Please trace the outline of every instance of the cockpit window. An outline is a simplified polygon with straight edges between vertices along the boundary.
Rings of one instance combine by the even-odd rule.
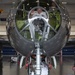
[[[35,38],[40,39],[38,38],[42,38],[44,34],[43,33],[45,28],[44,28],[47,24],[47,28],[48,28],[49,25],[50,27],[50,28],[48,32],[49,32],[48,35],[48,39],[52,38],[58,31],[60,27],[61,21],[61,13],[58,7],[55,2],[54,2],[51,0],[36,0],[30,1],[32,0],[27,0],[23,2],[18,6],[18,7],[15,18],[16,24],[16,26],[18,30],[23,37],[31,39],[32,38],[31,35],[31,30],[29,30],[29,25],[33,25],[34,23],[33,22],[35,21],[36,26],[34,25],[35,26],[34,31],[35,29]],[[40,29],[40,26],[44,26],[42,27]],[[47,30],[49,29],[47,29],[45,29]],[[38,24],[40,25],[37,25]]]
[[[23,4],[25,6],[25,10],[28,11],[29,11],[33,8],[37,6],[40,6],[44,8],[48,11],[51,6],[52,6],[52,2],[54,1],[50,0],[36,0],[30,1],[32,0],[27,0],[23,2],[21,6],[20,4],[20,7],[21,9]]]

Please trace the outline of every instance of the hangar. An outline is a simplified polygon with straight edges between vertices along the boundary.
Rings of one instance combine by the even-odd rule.
[[[40,32],[37,26],[36,29],[36,35],[34,35],[38,38],[39,42],[41,39],[41,47],[44,48],[45,51],[48,55],[53,56],[53,54],[54,56],[52,59],[50,58],[52,64],[49,64],[50,68],[50,70],[49,68],[50,74],[48,75],[74,75],[75,73],[75,20],[75,11],[74,9],[75,5],[75,1],[73,0],[45,0],[47,1],[39,0],[33,0],[33,2],[30,0],[0,0],[0,52],[0,69],[1,73],[0,75],[22,75],[27,74],[25,69],[24,66],[27,67],[25,63],[24,63],[23,67],[22,64],[17,64],[22,62],[21,61],[24,57],[25,59],[24,54],[26,57],[28,53],[29,55],[29,51],[32,50],[35,54],[36,52],[37,51],[33,50],[37,45],[36,44],[34,48],[34,42],[32,41],[38,41],[32,36],[34,36],[33,32],[34,28],[33,27],[34,27],[31,23],[35,22],[34,23],[36,26],[37,24],[38,23],[38,25],[40,20],[37,20],[41,18],[45,24],[45,26],[49,24],[48,21],[48,18],[50,21],[52,20],[51,15],[46,19],[41,16],[36,17],[32,17],[31,14],[32,10],[36,11],[39,7],[43,10],[42,11],[46,12],[47,17],[50,14],[47,14],[47,12],[51,14],[53,14],[49,12],[53,11],[49,9],[51,9],[50,1],[57,2],[54,4],[56,4],[60,14],[60,17],[58,18],[62,18],[59,22],[58,20],[59,24],[62,19],[62,21],[61,23],[67,25],[71,19],[71,28],[70,35],[66,44],[59,53],[59,48],[60,50],[62,46],[61,45],[65,42],[63,42],[66,36],[65,36],[67,32],[65,30],[63,25],[59,26],[60,27],[59,30],[54,30],[51,25],[50,26],[54,31],[55,33],[51,38],[54,38],[48,41],[46,40],[48,39],[47,35],[50,33],[48,33],[48,29],[46,29],[47,31],[46,35],[44,29],[41,29],[41,26],[40,28]],[[33,26],[32,28],[30,25],[29,27],[29,29],[31,35],[30,37],[28,31],[21,28],[24,27],[25,28],[22,24],[23,23],[23,19],[26,22],[24,19],[28,20],[29,22],[28,24]],[[10,35],[8,38],[8,33],[6,27],[12,27],[14,24],[12,23],[15,23],[13,19],[14,19],[13,16],[15,16],[16,22],[16,27],[21,35],[17,33],[16,29],[10,29]],[[67,14],[66,11],[62,11],[64,10],[63,8],[59,8],[61,5],[62,3],[67,10],[68,12]],[[27,16],[25,16],[25,12],[28,13],[28,17],[26,18],[22,18]],[[35,74],[33,73],[35,72],[29,71],[29,74]],[[27,31],[24,38],[24,32],[23,31]],[[40,61],[40,59],[36,59],[36,61],[36,62]],[[38,74],[39,71],[37,70],[35,73],[36,74]],[[57,62],[57,66],[56,68],[56,63],[52,63],[54,62]],[[15,48],[18,51],[17,53],[15,50]],[[57,36],[56,34],[57,34],[56,32],[59,32]],[[42,42],[43,41],[47,41],[47,42]],[[22,54],[24,55],[22,57],[21,53]],[[36,55],[32,56],[34,58],[35,56]],[[58,24],[57,22],[56,20],[56,24]],[[70,28],[69,24],[68,27],[69,28]],[[57,53],[55,56],[54,54]],[[15,9],[16,7],[16,11],[14,9]],[[32,15],[35,16],[35,14]],[[53,16],[56,17],[56,16],[57,15]],[[36,22],[34,21],[38,21],[38,22]],[[37,58],[39,56],[35,57]],[[22,29],[23,30],[19,30],[21,29]],[[28,36],[26,36],[27,35],[28,33]],[[11,40],[11,45],[10,43]],[[45,73],[47,74],[46,71]],[[14,10],[12,11],[10,10]],[[24,12],[22,11],[26,11]],[[69,16],[68,14],[69,12]],[[64,19],[65,17],[65,21]],[[20,32],[22,31],[22,33]],[[61,36],[62,34],[62,38]],[[27,37],[28,39],[27,41]],[[21,54],[19,54],[20,52]],[[41,75],[43,75],[42,73]],[[24,8],[26,9],[23,9]],[[11,22],[12,21],[14,22]],[[9,23],[9,26],[8,25]],[[43,43],[43,46],[42,44]],[[13,44],[15,45],[12,45]],[[56,45],[57,44],[59,45]],[[14,46],[16,47],[13,47]],[[36,64],[37,66],[37,63]]]

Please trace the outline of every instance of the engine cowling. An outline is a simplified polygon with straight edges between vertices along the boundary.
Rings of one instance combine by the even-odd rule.
[[[45,50],[46,54],[50,56],[51,56],[60,51],[61,49],[65,44],[68,38],[70,30],[70,20],[67,10],[61,5],[62,4],[54,0],[33,0],[35,1],[28,0],[24,0],[22,1],[13,9],[12,9],[10,14],[8,18],[8,22],[7,31],[9,39],[11,42],[14,48],[19,52],[25,56],[27,56],[31,51],[35,49],[35,42],[39,42],[41,47],[41,49]]]

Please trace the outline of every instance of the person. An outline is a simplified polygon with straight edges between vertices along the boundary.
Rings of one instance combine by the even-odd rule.
[[[47,18],[47,16],[45,12],[40,8],[38,8],[37,11],[39,15],[45,18]]]
[[[35,10],[32,10],[31,13],[31,17],[40,16],[41,16],[45,18],[47,18],[47,16],[45,12],[40,8],[37,8],[36,12]]]
[[[31,18],[32,18],[38,15],[38,12],[34,10],[32,10],[30,14]]]
[[[38,14],[41,14],[43,12],[41,8],[38,8],[37,10]]]

